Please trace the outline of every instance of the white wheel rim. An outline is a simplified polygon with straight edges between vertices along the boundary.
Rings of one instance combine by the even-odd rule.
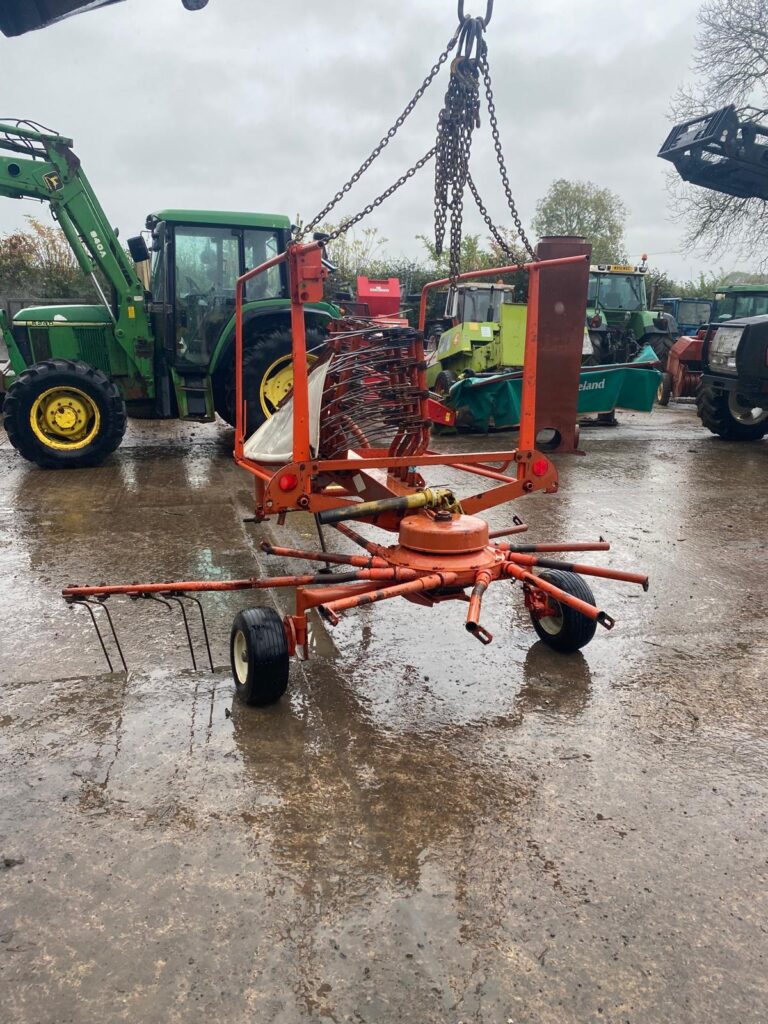
[[[248,672],[248,647],[246,638],[243,632],[239,630],[235,636],[233,644],[233,662],[234,670],[237,681],[241,686],[246,684]]]
[[[540,617],[538,621],[541,626],[548,635],[557,636],[561,631],[563,627],[563,613],[561,605],[555,601],[551,601],[558,609],[557,614]]]
[[[730,392],[728,402],[729,410],[735,419],[740,423],[747,426],[759,425],[768,419],[768,409],[753,406],[751,402],[743,400],[742,396],[735,392]]]

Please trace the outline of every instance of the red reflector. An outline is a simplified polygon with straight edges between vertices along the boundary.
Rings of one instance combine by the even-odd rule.
[[[544,476],[547,472],[549,468],[549,462],[545,459],[539,459],[534,462],[532,466],[532,471],[535,476],[540,477]]]
[[[590,323],[592,327],[597,328],[601,326],[602,320],[599,315],[594,315],[591,319]]]
[[[285,473],[279,478],[278,485],[281,490],[285,492],[289,492],[295,489],[298,484],[298,478],[295,474]]]

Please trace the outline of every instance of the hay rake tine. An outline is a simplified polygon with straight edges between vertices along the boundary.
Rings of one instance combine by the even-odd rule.
[[[70,604],[84,606],[89,614],[101,647],[111,673],[115,673],[114,667],[106,646],[101,630],[94,613],[94,608],[98,608],[105,613],[115,645],[119,655],[124,671],[129,672],[110,612],[104,603],[86,598],[78,600],[73,600]]]
[[[205,616],[202,604],[199,599],[188,594],[183,594],[182,598],[192,602],[197,605],[200,616],[202,630],[211,672],[214,672],[214,666]]]
[[[141,596],[148,600],[154,601],[163,605],[172,613],[171,601],[179,603],[178,597],[172,595],[168,595],[167,599],[159,597],[155,594],[142,594]],[[191,656],[193,668],[196,672],[196,661],[185,608],[180,604],[182,615],[187,637],[187,641]]]
[[[181,612],[189,648],[192,661],[193,671],[197,671],[197,666],[192,639],[189,627],[188,617],[181,597],[169,595],[168,600],[178,604]]]

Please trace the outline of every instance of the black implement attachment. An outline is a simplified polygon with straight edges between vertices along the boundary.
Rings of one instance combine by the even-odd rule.
[[[682,123],[674,127],[658,153],[659,157],[670,161],[684,180],[715,191],[742,198],[759,198],[768,201],[768,112],[748,107],[737,110],[733,104]]]
[[[66,17],[116,3],[123,0],[3,0],[0,4],[0,31],[7,36],[18,36],[34,30],[43,28]],[[207,5],[208,0],[182,0],[183,6],[188,10],[199,10]]]

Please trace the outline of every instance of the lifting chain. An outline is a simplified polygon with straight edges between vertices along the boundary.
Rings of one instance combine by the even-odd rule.
[[[297,241],[306,233],[316,229],[325,219],[343,197],[348,193],[395,136],[440,71],[458,42],[462,29],[461,23],[421,85],[396,121],[363,163],[332,199],[307,225],[300,228],[297,234]],[[343,223],[333,234],[334,239],[360,220],[360,215]],[[370,205],[370,210],[381,204],[392,193],[388,190]],[[426,160],[413,167],[413,174]],[[411,175],[404,175],[400,182],[402,184]]]
[[[503,187],[511,215],[518,234],[527,252],[534,261],[538,258],[522,226],[521,220],[512,194],[502,148],[487,56],[487,47],[484,45],[479,58],[479,65],[484,81],[487,106],[496,155]]]
[[[452,62],[450,80],[438,121],[436,144],[393,184],[354,216],[346,219],[328,235],[324,236],[325,242],[338,238],[378,207],[435,156],[435,232],[436,254],[442,253],[450,210],[450,245],[449,256],[450,278],[453,286],[460,273],[464,191],[467,185],[492,236],[509,258],[513,255],[498,228],[494,225],[469,173],[472,133],[480,124],[480,79],[482,75],[496,155],[506,199],[518,234],[531,259],[537,258],[524,230],[512,195],[502,149],[490,76],[484,32],[492,17],[495,0],[488,0],[484,18],[465,15],[464,0],[458,0],[459,26],[420,87],[392,126],[367,158],[324,208],[307,224],[297,228],[295,237],[297,241],[318,227],[359,180],[398,132],[458,44],[458,53]]]

